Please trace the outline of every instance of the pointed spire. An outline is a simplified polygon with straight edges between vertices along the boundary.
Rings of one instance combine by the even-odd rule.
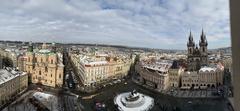
[[[208,45],[205,33],[204,32],[203,28],[202,27],[202,32],[199,43],[200,46],[207,46]]]
[[[191,28],[190,31],[190,36],[192,36],[191,32]]]
[[[202,28],[201,41],[204,42],[206,38],[204,32],[203,28]]]
[[[191,32],[191,28],[190,30],[189,41],[193,42],[191,41],[193,41],[193,37]]]
[[[189,39],[187,43],[187,46],[190,47],[194,47],[195,45],[195,43],[193,39],[193,36],[190,29]]]

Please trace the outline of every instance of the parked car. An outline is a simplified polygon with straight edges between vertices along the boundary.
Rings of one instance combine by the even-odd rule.
[[[116,81],[119,83],[122,81],[119,79]]]
[[[69,87],[72,88],[73,87],[72,83],[69,83]]]
[[[192,104],[192,101],[188,101],[188,104]]]
[[[42,92],[43,92],[43,89],[39,87],[38,86],[37,91]]]
[[[112,82],[115,84],[118,83],[116,80]]]

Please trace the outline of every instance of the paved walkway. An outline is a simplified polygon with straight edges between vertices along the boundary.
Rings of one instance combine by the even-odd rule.
[[[166,94],[171,95],[176,97],[189,98],[218,98],[221,96],[213,95],[213,93],[217,91],[213,89],[205,90],[184,90],[176,89],[174,90],[168,90],[167,89]]]

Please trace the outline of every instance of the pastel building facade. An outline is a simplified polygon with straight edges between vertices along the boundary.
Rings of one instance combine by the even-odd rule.
[[[52,87],[62,87],[63,81],[64,66],[63,63],[63,57],[61,53],[55,52],[48,49],[47,48],[46,44],[43,44],[42,49],[33,51],[31,44],[29,50],[26,54],[26,56],[27,60],[25,65],[26,69],[26,72],[29,73],[30,78],[32,83],[36,83]]]
[[[181,88],[184,89],[202,89],[211,88],[215,88],[223,84],[223,76],[224,70],[223,66],[219,66],[215,67],[203,67],[198,71],[189,72],[189,71],[184,72],[181,76],[181,84],[182,84]]]
[[[129,72],[132,61],[130,59],[126,59],[114,57],[111,57],[107,55],[104,56],[88,55],[71,54],[70,57],[73,64],[74,68],[78,75],[83,85],[87,87],[90,86],[95,86],[109,80],[122,78],[126,76],[128,73]]]

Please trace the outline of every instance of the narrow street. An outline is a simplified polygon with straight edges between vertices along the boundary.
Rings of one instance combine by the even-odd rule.
[[[77,84],[75,79],[77,79],[73,77],[77,77],[74,74],[73,70],[71,66],[71,64],[68,58],[67,50],[68,49],[64,48],[64,54],[63,52],[64,61],[63,61],[65,66],[64,69],[64,80],[63,89],[64,89],[63,91],[62,98],[64,102],[65,111],[81,111],[80,104],[79,102],[78,104],[78,99],[76,95],[74,95],[71,91],[75,89],[76,88],[76,84]]]

